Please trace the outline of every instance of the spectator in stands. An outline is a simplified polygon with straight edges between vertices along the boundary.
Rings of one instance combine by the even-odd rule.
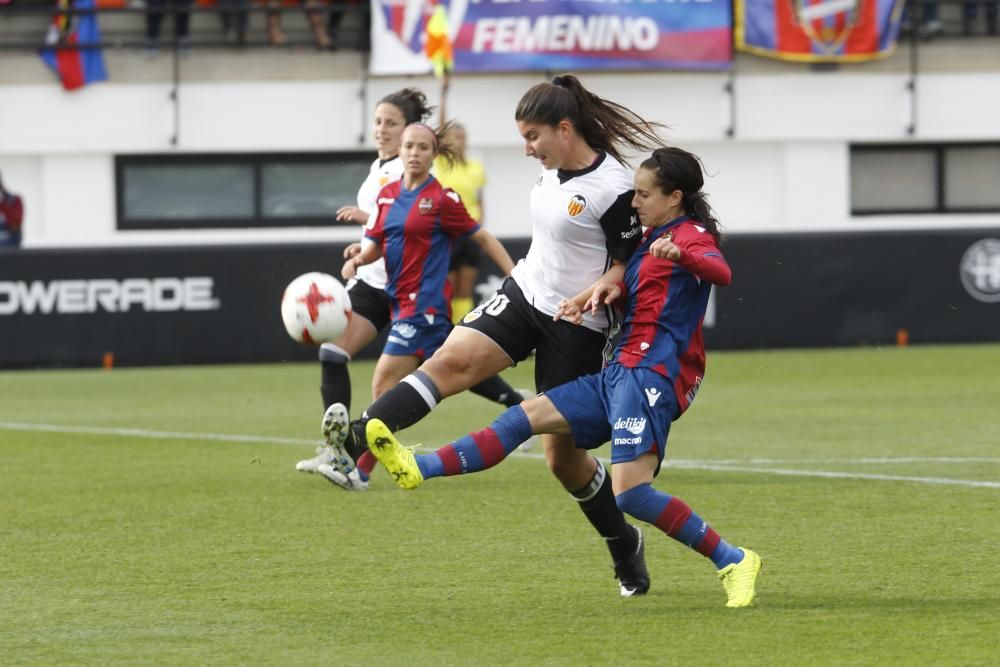
[[[975,1],[963,2],[963,8],[962,29],[963,35],[972,35],[975,31],[975,23],[978,16],[978,7],[979,3]],[[985,8],[986,30],[987,34],[992,35],[998,35],[998,2],[994,0],[982,2]]]
[[[224,40],[229,44],[234,44],[239,47],[244,47],[246,43],[248,19],[249,0],[217,0],[220,8],[220,17]]]
[[[158,52],[158,41],[163,18],[167,5],[171,7],[174,18],[174,38],[183,54],[190,53],[189,31],[192,0],[147,0],[146,30],[147,44],[147,54],[154,57]]]
[[[487,179],[482,162],[470,158],[466,155],[467,133],[462,124],[452,123],[448,138],[454,152],[454,158],[451,162],[441,157],[435,158],[434,167],[435,175],[442,184],[458,193],[471,217],[483,225],[483,201],[482,191]],[[452,307],[453,320],[456,324],[475,306],[473,293],[478,276],[481,253],[473,241],[466,239],[455,244],[448,275],[453,288]]]
[[[321,0],[305,0],[306,14],[310,29],[312,30],[317,49],[330,49],[331,41],[327,32],[323,15],[319,8],[322,4]],[[282,27],[282,17],[281,12],[277,11],[281,6],[282,0],[268,0],[268,7],[272,9],[267,14],[267,35],[268,43],[274,45],[283,45],[286,40]]]
[[[21,243],[21,233],[23,217],[23,203],[20,196],[8,191],[4,186],[0,176],[0,246],[8,246],[19,247]]]
[[[356,31],[357,37],[354,46],[361,51],[370,51],[371,12],[362,7],[361,12],[362,23]],[[345,12],[345,7],[341,5],[335,5],[330,8],[327,30],[330,37],[333,41],[333,48],[337,48],[342,43],[338,36],[338,32],[341,21]],[[360,0],[346,0],[349,5],[356,7],[361,5]]]

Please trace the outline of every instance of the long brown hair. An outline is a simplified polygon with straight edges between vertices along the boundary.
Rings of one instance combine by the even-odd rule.
[[[638,151],[646,151],[662,145],[662,141],[656,130],[667,127],[660,123],[647,121],[627,108],[588,91],[575,76],[566,74],[554,77],[551,82],[537,84],[528,90],[519,101],[515,113],[515,121],[542,123],[551,127],[557,126],[564,119],[569,120],[588,145],[595,150],[607,152],[620,162],[625,162],[619,147],[628,147]]]
[[[682,191],[682,205],[688,216],[706,228],[716,240],[717,243],[721,242],[721,226],[702,189],[704,184],[703,163],[697,155],[676,147],[666,147],[654,150],[652,155],[641,163],[640,168],[649,170],[654,176],[654,182],[664,194],[669,194],[676,190]]]

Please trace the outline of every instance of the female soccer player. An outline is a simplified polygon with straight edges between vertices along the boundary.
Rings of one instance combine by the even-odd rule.
[[[457,193],[442,186],[430,172],[435,156],[453,160],[452,147],[445,142],[448,125],[436,132],[426,125],[414,122],[403,131],[400,155],[405,168],[402,180],[385,186],[379,193],[376,212],[365,231],[367,242],[359,254],[347,260],[342,272],[343,279],[351,280],[358,269],[383,257],[388,277],[385,291],[391,303],[392,323],[390,334],[374,372],[373,391],[380,393],[399,382],[439,348],[451,332],[451,286],[447,277],[453,242],[468,238],[477,244],[506,275],[514,266],[508,253],[496,238],[470,216]]]
[[[579,295],[605,274],[611,282],[618,282],[642,232],[631,208],[632,172],[624,166],[620,148],[649,149],[659,145],[656,127],[627,109],[590,92],[573,76],[565,75],[532,87],[521,97],[514,116],[528,156],[538,160],[543,168],[531,193],[532,243],[528,253],[492,298],[469,313],[433,357],[374,402],[361,418],[378,418],[396,432],[417,422],[432,410],[437,403],[522,360],[535,350],[535,383],[540,392],[601,369],[607,329],[613,324],[604,308],[583,314],[582,327],[556,318],[561,301]],[[640,530],[627,523],[612,494],[610,483],[600,462],[576,446],[567,432],[542,437],[548,467],[571,495],[609,547],[623,595],[644,594],[649,585]],[[367,447],[361,420],[331,442],[337,454],[337,464],[350,471],[351,461]]]
[[[401,488],[414,488],[428,478],[475,472],[496,465],[524,440],[536,433],[572,434],[580,448],[592,449],[611,439],[611,480],[617,506],[631,515],[650,524],[714,561],[727,593],[729,608],[750,606],[762,561],[755,552],[729,545],[680,499],[653,488],[651,483],[660,470],[672,421],[680,417],[693,401],[703,379],[706,365],[701,328],[712,284],[729,285],[731,271],[718,247],[719,227],[702,191],[703,179],[699,158],[679,148],[660,148],[636,170],[634,204],[645,231],[640,246],[629,262],[621,284],[600,280],[590,294],[563,303],[557,314],[579,323],[604,304],[625,300],[622,333],[610,364],[599,373],[581,377],[507,410],[488,428],[465,437],[428,455],[415,456],[399,444],[381,421],[372,418],[367,424],[367,439],[373,451]]]
[[[325,343],[320,347],[321,377],[320,391],[325,410],[335,404],[342,404],[349,409],[351,402],[351,381],[347,365],[351,358],[371,342],[390,323],[390,302],[384,290],[387,278],[383,262],[379,260],[359,268],[355,277],[346,286],[351,299],[353,314],[343,335],[333,343]],[[415,88],[405,88],[390,94],[380,100],[373,113],[373,133],[378,154],[358,192],[356,206],[344,206],[337,211],[336,220],[365,225],[376,208],[376,199],[381,188],[400,179],[403,172],[403,164],[399,157],[401,137],[406,125],[428,119],[432,112],[423,93]],[[509,407],[521,401],[523,397],[500,377],[492,377],[472,389],[475,393]],[[348,475],[335,471],[325,475],[329,481],[347,490],[362,490],[367,487],[364,471],[374,465],[374,458],[365,457],[359,470]],[[329,463],[333,455],[329,445],[317,448],[315,457],[297,462],[296,469],[305,472],[319,472],[320,465]],[[360,244],[352,244],[345,252],[345,259],[360,251]],[[373,386],[373,396],[378,397],[381,391]]]

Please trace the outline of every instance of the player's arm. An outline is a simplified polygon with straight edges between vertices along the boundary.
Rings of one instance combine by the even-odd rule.
[[[346,260],[343,266],[341,274],[345,280],[349,280],[355,277],[358,267],[372,263],[382,256],[381,246],[370,239],[366,237],[361,245],[361,251]]]
[[[670,233],[654,240],[650,247],[650,254],[655,257],[672,261],[681,266],[699,278],[714,285],[727,286],[731,283],[732,277],[731,269],[711,237],[706,235],[707,239],[698,238],[694,242],[675,244]]]
[[[561,300],[553,320],[565,319],[575,324],[581,324],[583,320],[583,314],[587,309],[596,314],[600,306],[609,305],[624,293],[623,279],[627,263],[617,260],[613,260],[612,265],[606,272],[587,288],[573,298]]]
[[[619,194],[600,218],[600,224],[605,235],[608,252],[612,261],[611,268],[588,288],[574,297],[561,302],[553,319],[565,319],[577,324],[581,323],[583,310],[589,309],[596,314],[598,306],[609,304],[624,293],[623,279],[626,265],[641,240],[641,228],[631,203],[635,191],[629,190]]]
[[[368,223],[369,215],[357,206],[349,205],[339,208],[336,212],[335,219],[339,222],[347,222],[362,225]]]
[[[495,236],[484,228],[480,227],[476,232],[472,234],[471,239],[475,241],[483,251],[500,269],[504,275],[509,275],[514,267],[514,262],[504,247]]]

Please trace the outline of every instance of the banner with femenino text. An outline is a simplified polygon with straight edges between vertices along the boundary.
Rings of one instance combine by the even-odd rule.
[[[424,26],[436,4],[446,6],[456,72],[567,71],[663,69],[727,69],[732,61],[730,0],[439,0],[372,0],[372,43],[371,74],[379,75],[428,73],[432,67],[423,52]]]

